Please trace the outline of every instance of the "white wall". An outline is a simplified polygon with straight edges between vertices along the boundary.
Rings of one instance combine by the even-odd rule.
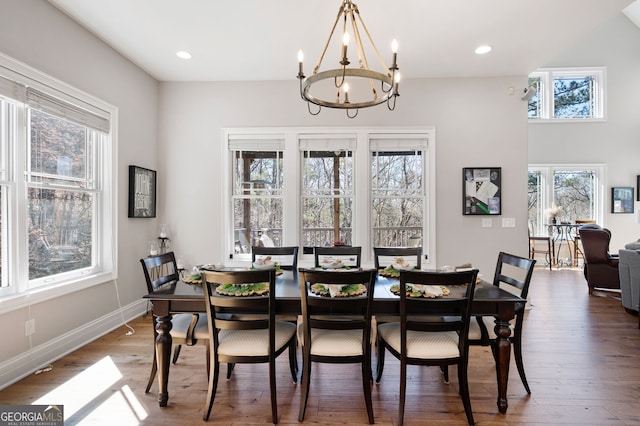
[[[316,117],[309,116],[306,105],[299,99],[298,80],[261,82],[191,83],[161,83],[160,90],[160,183],[167,192],[162,208],[164,219],[173,231],[173,249],[189,264],[217,262],[227,257],[222,245],[222,189],[221,162],[226,156],[220,139],[223,127],[346,126],[435,126],[437,143],[436,161],[437,173],[437,266],[470,262],[486,276],[492,276],[498,252],[502,250],[527,256],[526,210],[527,127],[526,104],[516,96],[509,96],[509,86],[522,90],[526,84],[526,76],[498,78],[464,79],[403,80],[396,110],[390,113],[384,105],[360,111],[357,118],[349,119],[340,111],[324,110]],[[462,167],[502,167],[503,217],[515,218],[517,226],[513,228],[500,228],[500,217],[493,217],[494,228],[481,228],[481,217],[462,216]]]
[[[146,241],[156,237],[159,231],[158,219],[127,219],[128,165],[134,164],[154,169],[158,168],[158,120],[157,115],[158,85],[156,81],[45,1],[26,1],[0,0],[0,51],[36,69],[116,106],[119,110],[117,171],[118,177],[118,258],[119,274],[118,285],[120,302],[128,316],[145,309],[140,297],[147,292],[138,260],[147,253]],[[79,292],[8,312],[0,310],[0,333],[3,337],[3,343],[0,347],[0,388],[41,365],[52,361],[51,357],[83,344],[121,322],[120,311],[114,282],[108,282]],[[29,315],[36,320],[36,333],[29,338],[24,336],[24,324]]]
[[[616,251],[628,242],[640,239],[640,227],[637,220],[640,208],[640,203],[635,203],[636,214],[611,214],[611,186],[636,186],[636,176],[640,174],[640,117],[638,111],[640,91],[640,30],[621,13],[577,43],[545,67],[574,67],[607,66],[607,122],[591,123],[543,124],[533,124],[529,126],[529,163],[605,163],[607,167],[607,180],[605,184],[605,216],[603,225],[612,231],[611,250]]]

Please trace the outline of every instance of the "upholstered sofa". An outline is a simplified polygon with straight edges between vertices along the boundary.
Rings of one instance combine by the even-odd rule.
[[[638,312],[640,307],[640,241],[625,245],[625,249],[619,250],[619,272],[622,304],[625,309],[630,312]]]

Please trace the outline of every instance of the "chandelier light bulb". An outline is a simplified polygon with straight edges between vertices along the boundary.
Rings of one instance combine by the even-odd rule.
[[[298,78],[304,78],[303,67],[303,63],[304,55],[302,50],[299,50],[297,56],[297,57],[299,64],[299,69]]]
[[[348,93],[349,89],[349,85],[348,83],[344,83],[343,87],[344,95],[344,103],[351,103],[349,102]]]
[[[398,50],[398,43],[396,39],[393,39],[391,45],[392,53],[396,54]]]
[[[343,36],[343,45],[346,46],[348,45],[350,41],[350,37],[348,32],[345,32]]]

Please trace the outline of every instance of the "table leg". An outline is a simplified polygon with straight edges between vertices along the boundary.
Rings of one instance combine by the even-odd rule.
[[[506,413],[508,407],[507,396],[507,386],[508,382],[511,348],[511,343],[509,337],[511,333],[508,320],[497,319],[495,328],[496,338],[494,352],[498,389],[498,396],[497,403],[500,413]]]
[[[156,344],[156,354],[158,378],[159,390],[158,399],[160,408],[166,406],[168,401],[168,381],[171,355],[172,339],[170,332],[172,325],[172,318],[171,314],[166,316],[158,316],[156,319],[156,329],[157,333]]]

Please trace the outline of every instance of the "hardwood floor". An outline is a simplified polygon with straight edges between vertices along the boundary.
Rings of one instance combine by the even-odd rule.
[[[524,363],[532,395],[526,395],[512,359],[508,391],[509,407],[506,415],[499,414],[496,405],[495,370],[489,348],[472,347],[469,371],[472,408],[477,425],[566,425],[640,425],[640,333],[637,316],[626,313],[619,300],[604,293],[590,296],[581,271],[567,269],[550,271],[539,266],[534,273],[530,291],[531,308],[525,321],[524,342]],[[65,425],[89,424],[106,425],[182,425],[201,424],[207,385],[204,347],[183,347],[179,362],[171,368],[169,405],[161,409],[157,403],[157,381],[148,395],[144,393],[152,355],[151,323],[148,317],[130,322],[136,333],[127,337],[128,328],[122,327],[54,363],[52,371],[30,376],[0,392],[0,404],[64,404]],[[309,401],[304,424],[368,424],[358,368],[354,365],[313,364]],[[237,365],[231,381],[221,380],[209,423],[217,425],[270,424],[270,404],[266,365]],[[465,425],[466,421],[458,390],[455,371],[451,371],[451,384],[444,384],[438,368],[410,366],[405,425]],[[372,387],[376,425],[395,425],[397,420],[398,384],[398,363],[388,355],[382,382]],[[291,381],[286,355],[278,358],[278,385],[279,425],[297,425],[300,391]]]

